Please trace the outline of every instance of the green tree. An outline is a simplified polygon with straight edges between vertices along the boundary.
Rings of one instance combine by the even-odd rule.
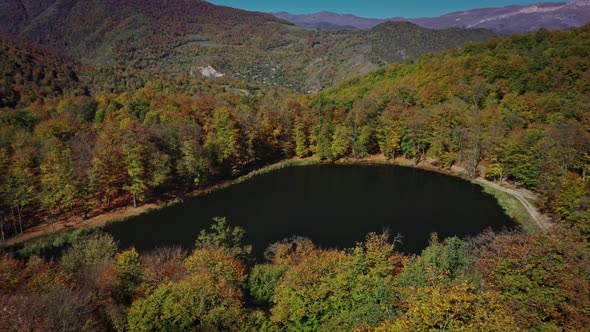
[[[431,126],[431,120],[429,112],[423,109],[421,110],[414,110],[404,113],[404,121],[408,124],[402,140],[402,148],[406,157],[415,156],[416,165],[425,157],[432,141],[432,133],[429,129]]]
[[[251,271],[248,278],[248,289],[250,294],[256,302],[257,304],[262,305],[270,306],[276,288],[281,281],[282,277],[288,268],[287,266],[281,265],[268,264],[266,265],[255,265]]]
[[[150,188],[156,188],[160,186],[166,182],[171,172],[172,168],[169,155],[163,152],[155,150],[153,146],[151,146],[152,150],[147,152],[151,157],[147,163],[148,179],[147,183]]]
[[[38,190],[37,186],[36,167],[35,159],[37,152],[30,141],[19,135],[18,134],[12,146],[14,152],[11,157],[6,159],[7,165],[5,176],[5,181],[3,185],[4,196],[4,205],[11,207],[11,211],[16,210],[19,228],[14,225],[14,230],[15,234],[19,229],[22,234],[23,230],[23,215],[24,209],[31,205],[37,198]]]
[[[399,292],[395,288],[393,281],[397,270],[401,265],[401,257],[394,252],[394,246],[387,234],[370,234],[364,243],[359,243],[355,249],[350,252],[313,250],[307,253],[296,265],[290,266],[275,289],[272,300],[275,304],[271,309],[271,321],[281,329],[290,331],[311,330],[348,330],[365,325],[373,326],[381,321],[395,316]]]
[[[333,160],[332,145],[332,138],[333,136],[331,126],[326,120],[322,119],[318,124],[315,129],[315,135],[317,139],[315,151],[317,156],[320,160]]]
[[[570,219],[570,216],[577,211],[581,209],[581,204],[587,191],[587,185],[585,181],[577,175],[569,173],[560,183],[554,198],[549,202],[550,206],[550,212],[558,218],[564,220]]]
[[[149,160],[156,163],[161,162],[157,149],[153,148],[148,135],[142,125],[133,119],[125,118],[120,121],[121,141],[120,152],[122,156],[123,166],[125,170],[126,174],[125,180],[122,184],[122,189],[128,192],[132,197],[134,208],[137,208],[137,202],[144,200],[146,192],[150,187],[150,182],[151,178],[149,170]],[[148,160],[148,154],[152,156]]]
[[[348,154],[350,150],[350,146],[352,139],[350,130],[347,126],[343,125],[336,125],[333,136],[331,142],[331,156],[330,160],[336,160],[341,158]]]
[[[50,211],[56,209],[61,212],[65,209],[71,209],[77,201],[79,193],[79,189],[73,172],[73,167],[70,148],[64,144],[55,139],[50,139],[46,144],[46,151],[41,162],[40,169],[41,173],[40,178],[42,194],[41,201],[46,208]]]
[[[129,182],[123,186],[123,189],[129,192],[132,196],[134,208],[137,208],[137,200],[144,200],[144,195],[148,187],[146,181],[146,171],[143,164],[142,155],[138,148],[132,147],[126,151],[124,151],[125,157],[124,156],[125,165],[129,178]]]
[[[462,162],[469,175],[474,178],[479,176],[479,165],[483,157],[484,153],[483,147],[484,133],[481,116],[481,113],[478,108],[466,111],[470,115],[464,118],[460,126],[460,141],[459,145],[461,148],[459,152],[461,157]]]
[[[97,199],[96,204],[104,203],[109,208],[112,201],[120,189],[123,181],[127,175],[124,157],[121,150],[122,142],[121,133],[118,121],[109,119],[102,126],[98,134],[96,145],[93,152],[90,174],[90,181],[91,191]]]
[[[138,99],[128,104],[128,108],[130,113],[136,117],[139,121],[143,122],[145,119],[146,115],[149,111],[151,106],[149,101],[141,99]]]
[[[182,141],[180,148],[181,157],[177,164],[178,172],[182,177],[187,179],[190,184],[199,185],[204,179],[205,175],[211,172],[205,162],[201,155],[202,151],[196,139],[186,139]]]
[[[229,283],[239,286],[245,282],[246,278],[246,268],[243,263],[239,260],[231,250],[227,250],[227,248],[208,245],[206,247],[195,249],[191,255],[185,260],[185,267],[188,272],[197,274],[202,273],[207,273],[215,278],[224,280]]]
[[[227,174],[234,174],[237,170],[236,166],[241,157],[239,144],[240,134],[237,125],[230,112],[226,109],[218,109],[213,116],[212,128],[208,133],[204,148],[210,150],[214,153],[216,161],[221,167],[222,171],[230,173]]]
[[[377,131],[377,139],[379,146],[381,152],[389,159],[395,159],[400,148],[402,133],[402,124],[399,119],[398,114],[388,109],[379,118],[379,123]]]
[[[202,230],[197,238],[195,245],[196,248],[207,248],[211,247],[216,248],[220,248],[238,257],[245,257],[250,254],[252,247],[249,245],[243,245],[243,237],[246,231],[239,227],[232,227],[227,223],[226,218],[220,217],[213,218],[213,223],[208,230]]]
[[[522,185],[529,188],[534,188],[537,186],[539,177],[541,172],[540,165],[541,158],[537,153],[535,147],[544,134],[536,130],[530,130],[525,132],[521,131],[515,132],[508,139],[504,148],[506,159],[506,164],[509,178],[513,179],[517,185]]]
[[[241,293],[238,289],[222,280],[218,280],[206,273],[192,275],[190,279],[176,283],[170,283],[162,285],[151,295],[144,299],[139,299],[134,302],[129,311],[128,318],[129,331],[238,331],[242,329],[245,319]]]
[[[354,140],[352,149],[353,151],[353,157],[358,158],[364,158],[368,156],[373,150],[375,143],[375,138],[374,129],[371,125],[366,125],[360,128],[360,132],[355,140]]]
[[[103,233],[97,232],[92,234],[78,237],[72,244],[70,248],[66,250],[61,259],[61,265],[68,271],[74,272],[85,266],[106,264],[116,253],[118,245],[111,235]]]
[[[141,272],[141,263],[139,253],[133,248],[120,253],[115,256],[115,267],[118,274],[118,282],[119,294],[121,302],[128,305],[131,304],[132,298],[142,279]]]
[[[472,259],[469,257],[467,243],[456,237],[447,238],[443,243],[439,242],[436,234],[432,234],[429,246],[423,250],[421,255],[415,258],[400,274],[396,280],[397,284],[403,287],[419,287],[430,286],[442,283],[452,282],[459,279],[467,274],[466,269]]]
[[[294,131],[295,149],[295,153],[298,157],[303,158],[309,155],[310,151],[308,143],[308,137],[304,123],[298,121],[295,125]]]

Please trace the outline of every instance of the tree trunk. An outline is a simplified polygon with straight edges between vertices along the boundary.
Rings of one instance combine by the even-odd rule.
[[[4,217],[0,217],[0,242],[3,243],[5,242],[4,223]]]
[[[353,158],[358,159],[357,156],[356,150],[357,132],[357,125],[355,124],[353,124],[352,129],[352,135],[351,139],[352,147],[352,154]]]
[[[133,196],[133,203],[135,210],[137,207],[136,194],[131,195]]]
[[[23,207],[21,206],[17,206],[18,222],[19,220],[20,233],[23,234],[23,230],[22,217]]]
[[[472,174],[469,175],[474,178],[478,177],[478,167],[480,158],[479,157],[480,153],[479,152],[479,148],[475,147],[472,153],[472,158],[470,168],[468,171]]]
[[[14,208],[15,207],[11,206],[11,215],[13,223],[13,225],[15,236],[18,235],[18,230],[16,222],[16,218],[14,212]]]

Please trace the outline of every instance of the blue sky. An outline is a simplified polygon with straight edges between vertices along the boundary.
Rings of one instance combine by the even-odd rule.
[[[384,18],[397,16],[410,17],[422,17],[437,16],[451,12],[484,7],[500,7],[513,4],[529,4],[539,2],[565,2],[565,0],[560,1],[550,0],[430,0],[209,0],[210,3],[255,11],[271,12],[284,11],[298,14],[307,13],[313,13],[325,10],[340,13],[350,13],[365,17]]]

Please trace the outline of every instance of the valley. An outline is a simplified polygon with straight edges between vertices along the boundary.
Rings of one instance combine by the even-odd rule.
[[[139,69],[155,69],[186,74],[208,65],[230,77],[263,86],[280,86],[308,93],[314,93],[354,75],[362,74],[392,62],[417,60],[421,54],[457,47],[468,41],[484,41],[496,35],[484,29],[466,29],[430,30],[408,23],[388,23],[369,31],[319,31],[300,28],[267,14],[248,12],[194,0],[174,0],[165,6],[156,0],[134,0],[130,1],[54,1],[36,2],[30,6],[2,6],[4,15],[0,17],[0,32],[13,34],[46,45],[64,50],[85,64],[103,66],[117,65]],[[96,19],[83,24],[84,30],[76,29],[88,16]],[[103,6],[113,7],[110,16],[103,13]]]

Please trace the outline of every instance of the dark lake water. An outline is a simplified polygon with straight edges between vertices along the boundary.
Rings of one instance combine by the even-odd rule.
[[[239,225],[247,231],[245,242],[253,245],[254,252],[258,258],[269,244],[294,235],[309,237],[320,247],[347,248],[364,239],[369,232],[380,232],[388,228],[392,234],[403,234],[403,244],[397,248],[408,253],[418,253],[427,246],[430,233],[435,232],[442,238],[456,235],[462,237],[477,234],[488,227],[497,230],[517,227],[506,215],[493,197],[483,192],[481,187],[457,178],[412,168],[388,166],[361,166],[325,165],[287,168],[256,177],[243,183],[203,196],[187,200],[180,204],[149,214],[139,216],[129,221],[110,225],[105,230],[113,235],[123,247],[134,246],[142,252],[159,246],[180,245],[188,249],[192,247],[201,229],[208,228],[213,217],[224,216],[231,225]]]

